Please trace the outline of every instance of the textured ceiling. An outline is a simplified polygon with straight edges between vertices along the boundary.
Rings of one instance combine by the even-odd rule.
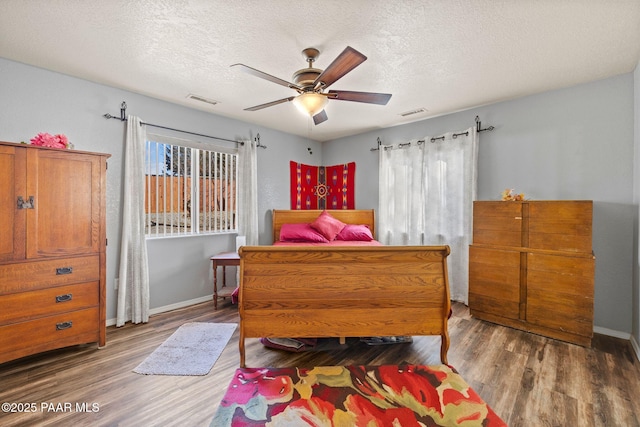
[[[0,0],[0,56],[73,76],[322,141],[414,121],[549,90],[574,85],[632,71],[640,59],[640,0],[396,0],[305,1],[295,0],[98,0]],[[394,95],[386,106],[331,100],[326,108],[329,120],[316,126],[289,102],[254,112],[242,111],[248,107],[295,95],[294,91],[229,67],[240,62],[290,82],[294,71],[307,66],[301,51],[310,46],[322,51],[314,67],[324,69],[348,44],[369,58],[335,84],[330,89],[390,93]],[[220,102],[214,106],[186,98],[190,93]],[[403,118],[402,113],[424,107],[425,112]]]

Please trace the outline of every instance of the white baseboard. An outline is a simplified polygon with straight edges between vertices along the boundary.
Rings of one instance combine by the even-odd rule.
[[[601,327],[594,327],[594,332],[600,334],[622,339],[629,340],[635,353],[637,359],[640,361],[640,346],[636,340],[631,334],[613,330]]]
[[[149,316],[170,311],[186,307],[208,301],[212,300],[212,295],[205,296],[164,306],[150,309]],[[112,326],[116,324],[116,317],[111,319],[107,319],[106,326]],[[130,319],[127,319],[128,322]]]
[[[636,340],[634,336],[631,336],[630,342],[635,352],[638,361],[640,361],[640,346],[638,342]]]
[[[607,328],[602,327],[594,326],[594,333],[596,333],[622,339],[629,340],[630,340],[631,336],[631,334],[609,329]]]

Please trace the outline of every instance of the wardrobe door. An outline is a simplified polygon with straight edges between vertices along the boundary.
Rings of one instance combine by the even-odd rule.
[[[518,319],[520,310],[520,252],[516,251],[479,247],[471,245],[469,256],[470,261],[469,268],[469,306],[472,312],[479,312],[510,319]]]
[[[27,161],[27,194],[34,197],[34,208],[27,211],[27,259],[96,253],[100,251],[101,214],[101,195],[104,190],[100,188],[101,182],[101,161],[99,157],[80,153],[63,152],[52,150],[29,150]]]
[[[527,258],[527,289],[526,320],[530,323],[555,330],[590,338],[593,332],[594,273],[595,263],[593,256],[579,256],[553,255],[537,253],[528,253]]]
[[[522,241],[523,217],[523,204],[520,202],[483,202],[474,202],[473,209],[473,243],[500,246],[518,247],[523,246]]]
[[[6,146],[0,146],[0,261],[10,261],[24,259],[25,255],[25,211],[26,205],[22,204],[19,199],[26,201],[25,180],[25,149],[20,147]]]
[[[538,249],[571,252],[592,253],[592,213],[593,205],[592,201],[541,201],[528,203],[528,210],[529,217],[528,226],[528,247],[532,249]]]

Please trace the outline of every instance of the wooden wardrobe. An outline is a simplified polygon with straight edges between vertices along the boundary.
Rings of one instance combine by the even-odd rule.
[[[44,148],[0,141],[0,363],[48,350],[84,343],[106,344],[106,314],[105,310],[106,252],[105,210],[107,154]]]
[[[584,346],[590,346],[593,333],[593,309],[595,258],[592,249],[592,201],[475,201],[473,208],[473,243],[470,247],[469,284],[469,306],[471,314],[477,318]]]

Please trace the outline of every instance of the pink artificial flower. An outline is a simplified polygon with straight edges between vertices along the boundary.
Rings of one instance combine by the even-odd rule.
[[[44,146],[45,140],[47,140],[52,136],[46,133],[40,133],[35,137],[30,140],[30,141],[32,145],[40,146]]]
[[[48,133],[40,133],[35,137],[30,140],[32,145],[47,147],[52,148],[68,148],[69,144],[68,140],[66,136],[61,134],[58,134],[54,136]]]
[[[57,138],[58,144],[62,146],[59,148],[67,148],[69,144],[66,136],[62,134],[58,134],[54,137]]]

